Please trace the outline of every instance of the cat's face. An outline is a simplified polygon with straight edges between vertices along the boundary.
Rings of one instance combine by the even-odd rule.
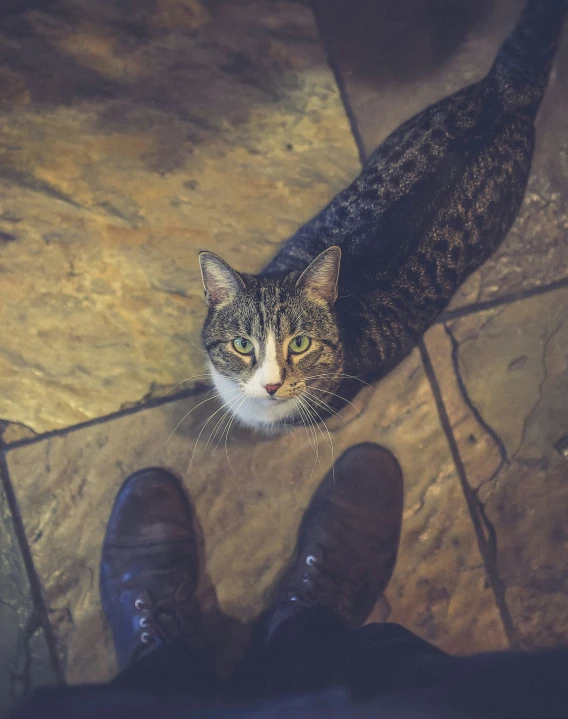
[[[209,309],[202,335],[203,342],[209,358],[212,377],[225,407],[245,425],[267,431],[277,431],[296,424],[310,424],[310,418],[317,420],[317,415],[325,414],[343,370],[343,354],[333,307],[336,298],[340,256],[340,249],[333,246],[317,257],[299,277],[265,277],[237,273],[214,253],[202,252],[199,257],[205,291],[205,296]]]

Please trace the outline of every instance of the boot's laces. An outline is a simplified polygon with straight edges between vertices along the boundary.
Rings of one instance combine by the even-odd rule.
[[[183,604],[187,603],[188,597],[183,584],[170,594],[157,599],[148,591],[144,591],[133,601],[140,632],[139,637],[141,643],[146,645],[151,643],[160,645],[169,641],[171,637],[181,636],[190,632],[192,628],[192,623],[189,612],[183,610]]]
[[[304,561],[307,568],[302,575],[300,585],[296,581],[288,592],[285,600],[289,605],[306,607],[318,605],[324,605],[334,609],[346,617],[350,616],[354,605],[356,590],[359,582],[331,571],[325,562],[314,554],[308,554]]]

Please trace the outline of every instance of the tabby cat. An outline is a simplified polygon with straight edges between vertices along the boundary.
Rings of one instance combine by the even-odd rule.
[[[355,378],[379,378],[400,362],[449,301],[462,282],[489,257],[505,237],[520,208],[529,175],[535,135],[534,120],[545,91],[566,7],[565,0],[529,0],[516,28],[502,46],[487,77],[430,106],[395,130],[368,159],[357,179],[283,245],[272,261],[258,276],[237,272],[212,252],[201,252],[199,257],[208,311],[202,335],[214,382],[229,411],[248,426],[273,431],[325,417],[353,393]]]

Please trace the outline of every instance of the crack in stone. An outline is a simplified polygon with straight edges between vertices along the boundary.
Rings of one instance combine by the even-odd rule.
[[[28,581],[29,590],[34,608],[27,625],[28,629],[35,624],[35,630],[42,628],[46,642],[49,656],[55,674],[59,683],[63,682],[62,668],[57,659],[55,640],[48,616],[39,578],[37,574],[29,545],[27,539],[23,521],[11,481],[6,458],[6,447],[0,446],[0,489],[3,488],[8,510],[12,521],[15,539],[19,547]],[[34,634],[33,630],[27,640],[29,642]]]
[[[403,424],[406,419],[414,414],[416,414],[428,404],[426,400],[424,400],[414,405],[400,414],[390,422],[380,428],[385,432],[390,431],[399,427]],[[360,413],[362,414],[364,410]]]
[[[416,517],[424,508],[426,504],[426,497],[429,491],[441,478],[436,473],[430,480],[422,490],[420,493],[418,500],[419,505],[412,513],[411,517]]]
[[[549,345],[552,340],[560,330],[564,323],[560,322],[550,334],[544,343],[542,351],[542,362],[544,370],[544,375],[539,385],[539,398],[524,420],[519,444],[509,459],[505,444],[499,435],[483,417],[469,395],[459,365],[459,342],[448,325],[444,324],[445,331],[450,340],[452,349],[452,361],[459,390],[463,400],[474,416],[479,425],[489,434],[496,444],[500,453],[501,460],[496,470],[474,490],[470,488],[472,504],[470,510],[474,507],[484,532],[485,544],[484,556],[487,563],[489,577],[502,596],[503,603],[506,607],[506,594],[507,588],[498,571],[498,541],[495,527],[488,517],[485,506],[479,496],[480,490],[487,484],[492,483],[505,466],[510,466],[511,459],[515,459],[518,452],[523,445],[529,421],[537,410],[543,398],[543,389],[548,377],[548,371],[546,363],[546,357]],[[512,647],[520,647],[520,642],[510,614],[502,618],[507,625],[509,619],[511,623],[507,633]]]
[[[559,289],[563,289],[568,287],[568,277],[548,283],[544,285],[539,285],[498,297],[459,307],[452,309],[447,309],[440,313],[434,322],[436,324],[444,324],[450,320],[455,319],[509,304],[531,298],[531,297],[549,293]]]
[[[543,400],[543,388],[549,377],[547,364],[546,361],[546,356],[548,349],[550,343],[558,333],[563,325],[562,320],[551,333],[544,343],[543,345],[542,356],[541,360],[543,365],[544,375],[539,385],[539,398],[524,419],[519,444],[513,455],[514,458],[524,444],[527,429],[529,421],[534,415]]]
[[[472,491],[474,501],[476,502],[477,508],[481,522],[485,530],[486,548],[489,553],[491,563],[495,568],[496,573],[503,589],[503,596],[505,595],[506,587],[497,570],[498,556],[498,550],[497,533],[493,524],[489,519],[486,512],[485,506],[476,493]]]
[[[21,641],[23,664],[21,670],[17,671],[13,670],[10,671],[10,696],[13,704],[27,694],[31,688],[31,672],[33,659],[32,650],[30,644],[36,632],[41,628],[41,624],[37,615],[34,611],[28,619],[22,631],[22,643]]]
[[[468,392],[459,365],[459,343],[457,339],[449,326],[445,322],[444,327],[446,334],[450,340],[451,344],[451,355],[452,363],[459,391],[463,401],[472,413],[476,421],[494,441],[500,453],[500,461],[498,466],[488,479],[484,480],[474,491],[477,496],[479,491],[485,484],[493,482],[504,467],[510,465],[510,461],[508,455],[505,443],[494,428],[484,419],[479,408],[475,405]]]
[[[127,403],[116,412],[100,417],[96,417],[74,425],[53,430],[30,437],[3,444],[0,441],[0,448],[7,452],[48,440],[54,437],[63,437],[74,432],[90,427],[105,424],[116,419],[152,408],[190,398],[210,388],[201,384],[197,384],[192,388],[173,394],[156,398],[151,396],[146,402],[144,398],[134,403]]]
[[[429,355],[423,340],[418,343],[423,365],[431,387],[442,427],[447,439],[477,540],[479,551],[484,562],[486,575],[489,581],[501,619],[504,631],[511,648],[519,648],[519,640],[506,599],[506,587],[499,573],[497,565],[497,536],[494,527],[487,517],[482,503],[468,482],[465,468],[445,405],[437,378]],[[457,342],[450,331],[450,338]]]

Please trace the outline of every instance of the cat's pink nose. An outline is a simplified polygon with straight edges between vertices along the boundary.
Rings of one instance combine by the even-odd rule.
[[[266,390],[271,396],[275,394],[277,391],[282,385],[281,383],[277,384],[269,384],[264,386]]]

